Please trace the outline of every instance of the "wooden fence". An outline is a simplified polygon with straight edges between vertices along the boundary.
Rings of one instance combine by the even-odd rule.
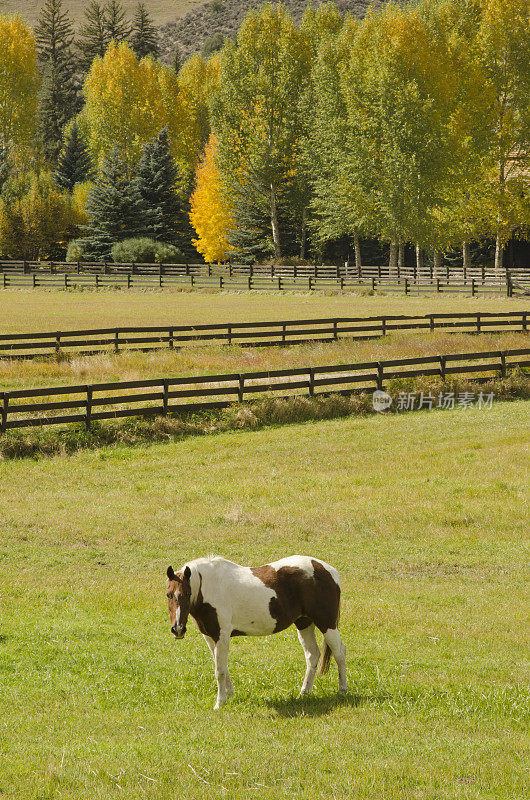
[[[82,355],[108,351],[135,350],[143,351],[213,343],[247,346],[268,346],[301,344],[313,341],[328,342],[344,338],[363,339],[376,338],[398,330],[421,330],[432,331],[442,329],[452,332],[489,333],[527,331],[530,311],[491,312],[436,314],[413,316],[342,317],[338,318],[314,319],[172,326],[124,327],[63,331],[9,334],[0,334],[0,358],[32,358],[40,356],[58,356],[67,352]]]
[[[530,290],[530,281],[524,285],[519,278],[515,285],[509,277],[497,278],[483,282],[474,278],[465,281],[449,280],[437,278],[432,281],[415,281],[406,277],[402,279],[383,278],[359,279],[355,277],[312,277],[279,275],[273,278],[253,275],[224,275],[188,274],[168,274],[159,269],[158,273],[147,273],[105,274],[85,272],[75,273],[22,273],[2,272],[0,279],[0,288],[95,289],[200,289],[230,291],[294,291],[298,292],[329,291],[350,292],[368,290],[373,292],[415,294],[451,294],[490,295],[501,294],[511,297],[514,293],[523,292]]]
[[[437,376],[443,379],[463,374],[473,381],[506,374],[510,369],[530,367],[530,349],[440,355],[424,357],[268,371],[200,376],[173,377],[145,380],[15,390],[1,393],[0,433],[7,430],[56,424],[83,423],[89,429],[93,421],[127,417],[156,416],[223,407],[265,394],[283,398],[304,395],[315,396],[332,393],[346,394],[383,388],[386,380],[422,376]]]
[[[373,278],[377,281],[404,282],[406,277],[410,283],[428,283],[435,284],[437,279],[446,283],[469,284],[473,279],[477,285],[489,283],[506,283],[506,270],[496,271],[493,267],[479,266],[466,267],[450,265],[435,267],[431,264],[424,267],[404,266],[391,269],[388,265],[355,267],[346,263],[335,265],[277,265],[273,264],[261,265],[195,263],[175,264],[150,264],[79,261],[75,262],[53,261],[0,261],[0,272],[9,276],[38,274],[62,276],[66,272],[70,276],[84,274],[135,276],[168,277],[222,278],[246,280],[250,277],[275,280],[280,277],[286,279],[318,279],[337,280],[341,278],[369,284]],[[513,278],[530,280],[530,268],[511,268],[508,273]]]

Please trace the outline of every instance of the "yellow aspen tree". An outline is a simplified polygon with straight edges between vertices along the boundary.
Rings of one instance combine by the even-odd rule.
[[[197,250],[207,262],[222,261],[227,257],[230,247],[228,239],[229,233],[234,224],[228,203],[224,197],[221,176],[220,172],[215,162],[216,145],[214,137],[211,136],[206,146],[204,155],[196,171],[196,187],[191,197],[191,205],[190,220],[197,234],[198,238],[192,241]]]
[[[170,70],[148,58],[139,61],[126,42],[110,45],[103,58],[96,59],[85,82],[84,90],[86,103],[79,122],[81,129],[86,132],[90,148],[98,162],[117,145],[125,161],[131,168],[138,161],[144,145],[166,127],[176,134],[174,117],[177,85],[170,75]]]
[[[31,143],[35,131],[39,80],[37,68],[35,40],[29,28],[17,17],[0,17],[0,145],[4,147],[9,146],[16,153]]]

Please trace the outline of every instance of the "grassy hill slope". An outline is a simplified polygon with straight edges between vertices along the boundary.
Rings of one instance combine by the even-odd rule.
[[[191,9],[201,4],[200,0],[144,0],[157,25],[163,25],[168,22],[174,22],[176,18],[183,16]],[[0,14],[18,14],[32,26],[38,17],[43,1],[25,0],[0,0]],[[63,5],[70,13],[71,18],[76,27],[83,18],[84,8],[89,4],[89,0],[63,0]],[[134,13],[138,0],[120,0],[130,16]]]

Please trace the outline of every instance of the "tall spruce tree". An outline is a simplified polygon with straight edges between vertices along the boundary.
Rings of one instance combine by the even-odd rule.
[[[159,55],[158,35],[155,27],[144,3],[139,3],[136,9],[132,27],[130,43],[133,50],[138,59],[150,56],[156,59]]]
[[[66,138],[64,146],[59,156],[56,170],[54,176],[58,186],[71,192],[76,184],[89,180],[93,174],[93,169],[91,157],[86,142],[79,129],[77,123],[74,123]]]
[[[152,210],[161,223],[160,229],[150,233],[151,238],[177,245],[182,248],[189,248],[192,234],[192,229],[189,221],[188,210],[181,201],[175,189],[179,180],[179,172],[171,154],[167,129],[163,129],[153,141],[146,143],[135,173],[135,185],[146,206]]]
[[[179,47],[178,48],[178,44],[175,48],[173,56],[173,61],[172,65],[175,73],[179,73],[182,66],[183,62]]]
[[[62,131],[65,124],[76,114],[78,89],[75,73],[75,61],[72,51],[72,46],[74,35],[72,26],[67,13],[62,10],[62,0],[47,0],[41,12],[35,31],[38,55],[42,76],[41,90],[39,95],[38,118],[38,131],[39,139],[45,155],[51,162],[55,162],[62,143]]]
[[[104,56],[106,50],[109,42],[107,34],[105,9],[99,2],[93,0],[85,10],[85,22],[80,28],[78,41],[77,43],[80,55],[79,58],[80,65],[85,72],[89,71],[95,58]]]
[[[104,12],[104,20],[107,42],[113,41],[117,44],[122,41],[126,41],[130,35],[131,29],[129,23],[127,22],[124,8],[118,0],[110,0],[105,7]]]
[[[162,225],[161,216],[156,209],[150,208],[138,190],[136,182],[128,177],[126,165],[116,147],[104,161],[95,184],[89,195],[86,208],[90,223],[85,228],[85,235],[79,242],[87,258],[98,260],[108,258],[113,244],[127,239],[145,237],[155,238]]]

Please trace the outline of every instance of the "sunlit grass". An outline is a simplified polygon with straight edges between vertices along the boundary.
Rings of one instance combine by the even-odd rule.
[[[526,763],[528,743],[528,403],[516,402],[485,410],[451,411],[311,423],[139,448],[115,447],[63,458],[0,464],[1,597],[0,795],[25,798],[238,798],[258,797],[461,800],[526,797]],[[294,551],[315,554],[338,566],[344,580],[344,605],[341,624],[348,650],[349,695],[342,701],[336,695],[336,671],[318,682],[314,699],[295,699],[303,673],[303,656],[293,630],[265,639],[235,640],[229,661],[237,695],[221,713],[213,713],[214,681],[209,652],[195,629],[179,644],[170,636],[164,601],[164,568],[211,551],[245,563],[262,563]]]

